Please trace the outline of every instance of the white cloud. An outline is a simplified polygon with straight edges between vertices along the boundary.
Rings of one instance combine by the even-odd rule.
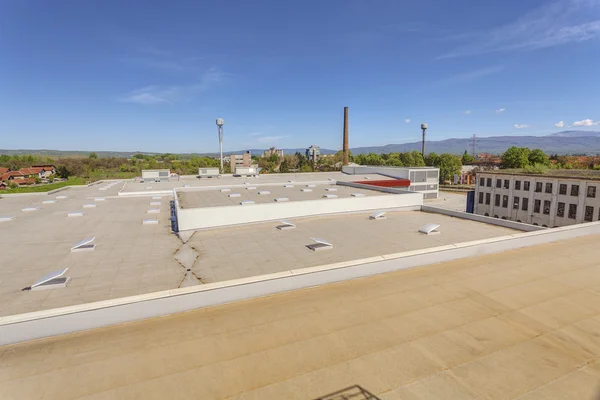
[[[407,118],[406,120],[405,118],[405,123],[408,124],[412,121],[411,120]]]
[[[222,83],[228,75],[216,68],[211,68],[205,72],[197,82],[186,85],[150,85],[130,92],[118,99],[119,101],[144,105],[148,105],[166,103],[173,103],[190,99],[199,93],[207,90]]]
[[[513,124],[514,128],[519,129],[529,128],[529,125],[523,124]]]
[[[521,16],[512,22],[495,28],[485,32],[470,32],[474,35],[464,34],[466,43],[437,58],[447,58],[496,52],[513,51],[531,51],[576,42],[581,42],[600,38],[600,21],[597,10],[600,2],[593,0],[555,0],[544,4]]]
[[[437,81],[436,84],[439,86],[444,86],[460,84],[466,84],[474,81],[489,75],[495,74],[501,72],[504,68],[503,66],[497,65],[476,70],[456,75]]]
[[[496,112],[498,114],[502,113],[507,109],[503,108],[499,108],[501,109],[497,109]]]
[[[572,123],[572,126],[575,127],[589,127],[593,126],[600,125],[600,121],[594,121],[590,119],[583,119],[585,120],[576,121]]]
[[[464,112],[465,115],[469,115],[473,112],[471,110],[467,110],[465,111]]]
[[[558,128],[564,128],[565,126],[565,125],[564,121],[560,121],[558,122],[554,125]]]

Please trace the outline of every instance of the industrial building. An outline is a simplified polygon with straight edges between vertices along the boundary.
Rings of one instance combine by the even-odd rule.
[[[245,153],[241,154],[231,154],[230,157],[230,164],[232,173],[235,173],[236,169],[236,168],[241,167],[246,168],[251,167],[252,160],[251,159],[251,155],[250,151],[246,151]]]
[[[556,227],[600,220],[600,194],[596,192],[600,187],[600,172],[587,170],[583,171],[571,170],[551,171],[547,174],[539,175],[528,174],[517,171],[506,171],[501,170],[481,172],[477,174],[477,180],[475,200],[475,213],[481,215],[547,227]]]
[[[277,149],[274,147],[272,147],[267,150],[265,150],[262,156],[263,158],[267,158],[272,156],[275,155],[280,158],[282,158],[284,155],[284,150],[282,149]]]

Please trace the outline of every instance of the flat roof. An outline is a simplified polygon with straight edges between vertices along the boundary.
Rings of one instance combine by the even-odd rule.
[[[30,399],[166,398],[173,399],[313,399],[357,384],[382,399],[542,399],[559,398],[590,399],[597,395],[600,376],[600,268],[597,264],[597,245],[600,235],[595,235],[332,284],[163,317],[36,341],[0,347],[0,380],[3,397]]]
[[[275,228],[281,223],[276,221],[240,226],[206,230],[195,232],[188,243],[200,254],[191,271],[205,283],[209,283],[349,261],[377,256],[514,234],[520,231],[448,216],[417,211],[386,212],[386,220],[369,220],[370,212],[289,219],[296,225],[296,229],[282,231]],[[310,238],[321,238],[333,244],[333,249],[319,252],[310,251],[306,246],[314,243]],[[439,235],[425,235],[418,233],[419,229],[429,223],[441,224]]]
[[[278,198],[286,198],[290,201],[298,201],[317,200],[321,199],[326,195],[334,195],[340,198],[350,198],[354,194],[360,194],[364,196],[380,196],[391,195],[376,190],[360,189],[332,184],[281,183],[279,184],[255,184],[245,185],[241,187],[236,186],[228,187],[230,191],[224,192],[219,191],[223,188],[208,190],[181,190],[177,191],[180,207],[184,209],[191,208],[225,206],[240,206],[240,201],[252,201],[257,204],[262,203],[272,203]],[[258,194],[265,191],[269,191],[269,194]],[[230,197],[231,194],[238,195],[240,197]],[[285,187],[286,184],[293,187]],[[247,188],[255,188],[250,190]]]
[[[536,174],[526,172],[521,169],[499,169],[501,170],[484,171],[480,171],[481,174],[501,174],[525,176],[536,177],[566,179],[600,180],[600,170],[592,170],[588,169],[584,170],[562,169],[548,169],[542,173]]]

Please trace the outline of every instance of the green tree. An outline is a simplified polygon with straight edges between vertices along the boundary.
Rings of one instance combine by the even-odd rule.
[[[97,153],[93,152],[92,151],[89,155],[89,158],[92,159],[98,159],[98,157]]]
[[[425,156],[425,162],[427,166],[437,166],[439,163],[439,156],[434,152],[432,152]]]
[[[440,155],[438,161],[438,165],[436,165],[440,170],[440,183],[447,181],[452,179],[455,174],[460,174],[462,165],[461,159],[455,155],[445,153]]]
[[[59,165],[56,169],[56,175],[60,178],[64,179],[68,179],[71,174],[71,173],[68,168],[64,165]]]
[[[13,180],[12,180],[8,182],[8,186],[10,189],[14,189],[19,187],[19,185]]]
[[[308,164],[305,164],[300,167],[300,172],[313,172],[313,168]]]
[[[530,152],[529,148],[520,148],[513,146],[506,150],[502,155],[502,168],[522,168],[526,167],[530,164],[529,160],[529,156]]]
[[[529,154],[528,158],[530,166],[531,165],[539,164],[548,166],[550,164],[550,160],[549,158],[542,150],[538,149],[533,149]]]
[[[42,179],[38,176],[35,176],[34,178],[35,184],[40,184],[42,183]]]
[[[463,165],[468,165],[473,163],[474,159],[474,157],[469,154],[468,154],[467,150],[465,150],[462,156],[462,158],[461,160]]]
[[[289,171],[289,167],[288,160],[285,158],[284,158],[281,163],[279,167],[279,172],[282,173],[288,173]]]

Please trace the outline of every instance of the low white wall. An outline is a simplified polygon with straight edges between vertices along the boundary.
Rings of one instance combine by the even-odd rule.
[[[305,201],[298,201],[232,206],[195,208],[185,209],[177,208],[178,227],[180,231],[242,224],[298,217],[361,211],[380,210],[409,207],[420,207],[423,203],[422,195],[417,193],[407,193],[405,194],[370,196],[351,198],[325,199]]]
[[[433,213],[437,213],[454,217],[476,221],[518,230],[529,232],[550,229],[545,227],[531,225],[529,224],[489,217],[486,217],[481,215],[463,212],[451,210],[435,207],[423,205],[420,211]]]
[[[600,234],[600,222],[595,222],[534,232],[521,233],[502,237],[381,256],[335,264],[254,277],[232,281],[197,286],[136,296],[0,318],[0,345],[8,344],[86,330],[211,306],[303,288],[422,266],[469,257],[477,256],[583,236]]]

